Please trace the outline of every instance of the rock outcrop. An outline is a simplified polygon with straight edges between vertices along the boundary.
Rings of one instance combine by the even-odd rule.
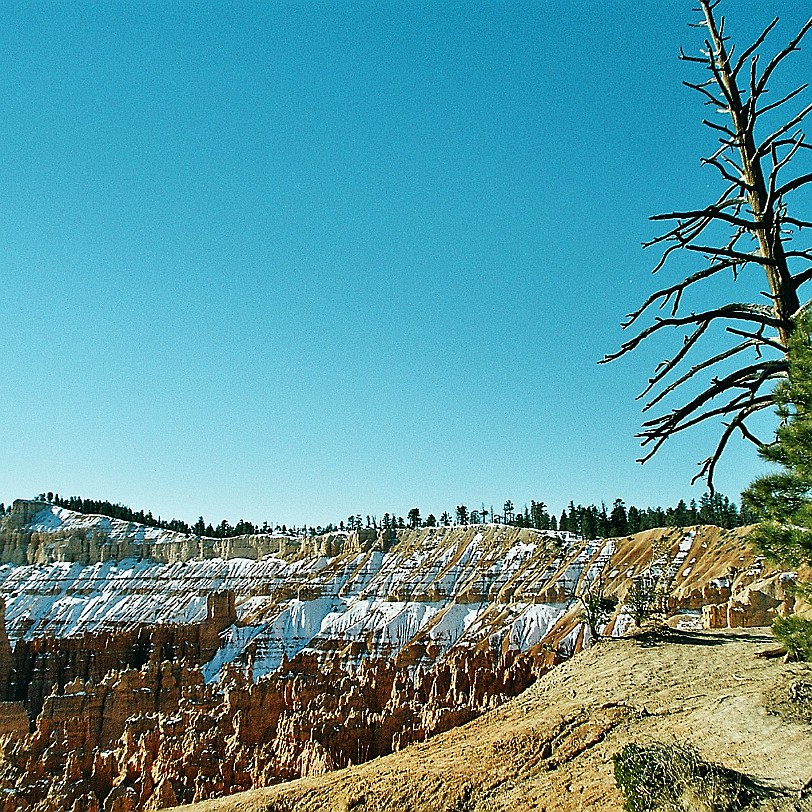
[[[516,652],[457,651],[449,659],[413,676],[390,660],[366,660],[354,674],[343,669],[337,656],[326,668],[316,655],[302,655],[255,683],[240,669],[226,668],[219,685],[205,685],[200,670],[181,663],[150,661],[138,670],[112,671],[99,680],[76,679],[47,695],[32,734],[21,728],[19,712],[4,715],[0,704],[0,742],[4,754],[0,767],[0,798],[13,789],[17,810],[95,809],[110,812],[150,809],[223,795],[308,775],[315,775],[384,755],[463,723],[525,690],[551,663],[550,659]]]
[[[146,663],[183,662],[199,667],[210,661],[219,648],[221,632],[236,621],[234,593],[210,593],[207,597],[207,616],[202,622],[189,624],[143,624],[115,631],[93,632],[71,637],[40,637],[17,640],[12,654],[9,648],[9,667],[7,672],[5,698],[22,703],[32,718],[36,718],[48,696],[77,681],[100,681],[109,673],[142,666]],[[4,629],[0,633],[0,658],[9,641]]]
[[[11,640],[73,637],[148,624],[199,623],[206,618],[208,593],[231,589],[235,595],[236,622],[226,633],[205,675],[211,680],[226,662],[253,662],[255,678],[306,649],[322,651],[325,657],[350,645],[362,656],[396,656],[407,645],[427,664],[450,648],[475,646],[494,636],[523,651],[538,645],[557,645],[570,622],[576,592],[601,571],[607,593],[619,598],[619,620],[611,628],[624,629],[623,604],[633,579],[653,573],[669,594],[668,610],[696,613],[699,623],[703,607],[722,604],[758,579],[779,574],[760,571],[743,529],[728,531],[711,528],[653,530],[623,539],[585,541],[571,535],[495,525],[388,531],[368,529],[298,541],[295,553],[258,555],[261,549],[237,558],[200,557],[168,562],[141,557],[107,558],[88,565],[85,549],[74,563],[60,560],[68,551],[58,544],[63,532],[79,532],[81,522],[92,522],[82,542],[111,553],[129,548],[155,528],[143,528],[125,537],[106,517],[83,517],[61,508],[39,505],[40,510],[21,508],[7,520],[27,517],[27,524],[0,533],[31,535],[30,548],[14,548],[26,560],[41,560],[46,550],[51,558],[42,564],[0,565],[0,591],[7,601],[6,623]],[[707,612],[707,623],[754,622],[751,600],[732,613],[726,608]],[[241,550],[237,539],[227,553]]]
[[[304,539],[285,533],[243,535],[221,539],[182,533],[98,515],[86,515],[43,502],[28,500],[15,500],[8,515],[0,519],[0,559],[15,564],[43,564],[68,561],[91,564],[130,557],[147,558],[166,564],[204,558],[245,558],[255,560],[267,555],[291,556],[301,553]],[[336,533],[332,546],[338,553],[343,536]]]
[[[632,625],[628,594],[636,582],[656,583],[672,623],[712,627],[761,625],[792,607],[791,574],[769,569],[746,543],[747,529],[670,528],[619,539],[586,541],[570,534],[493,525],[387,531],[364,529],[306,539],[270,536],[207,540],[71,512],[40,503],[17,503],[0,524],[0,584],[6,632],[0,634],[0,782],[0,810],[121,812],[162,807],[320,773],[381,756],[466,722],[527,688],[539,674],[581,650],[589,640],[577,597],[600,579],[606,597],[617,597],[617,610],[601,622],[605,634],[620,636]]]
[[[702,607],[704,627],[712,629],[719,628],[745,628],[771,625],[776,617],[788,615],[794,610],[796,600],[793,588],[797,580],[797,573],[774,573],[768,577],[761,577],[762,569],[750,573],[756,578],[749,583],[747,579],[739,580],[736,590],[727,589],[727,600],[719,603],[710,601]]]

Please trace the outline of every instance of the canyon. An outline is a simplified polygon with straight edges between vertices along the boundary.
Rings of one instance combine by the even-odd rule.
[[[18,500],[0,524],[0,596],[4,601],[0,647],[0,810],[126,812],[198,801],[340,769],[392,753],[475,719],[522,693],[548,672],[590,645],[591,632],[582,615],[582,596],[597,584],[614,609],[600,620],[601,635],[616,639],[635,626],[629,593],[641,580],[659,585],[659,608],[677,630],[759,627],[793,608],[793,573],[770,568],[747,543],[747,528],[666,528],[617,539],[587,541],[570,534],[491,524],[396,530],[363,529],[307,538],[283,535],[206,539],[70,511],[46,503]]]

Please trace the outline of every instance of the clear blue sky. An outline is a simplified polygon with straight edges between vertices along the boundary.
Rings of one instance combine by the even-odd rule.
[[[719,186],[698,160],[712,140],[699,122],[707,110],[679,82],[696,76],[676,55],[699,45],[689,2],[239,2],[11,2],[0,8],[0,305],[2,380],[0,387],[0,500],[31,496],[42,490],[120,501],[170,517],[321,523],[360,513],[453,511],[455,505],[542,499],[558,511],[569,498],[585,503],[622,497],[638,505],[668,503],[703,492],[687,484],[712,437],[699,431],[675,441],[647,466],[636,465],[639,406],[634,400],[664,348],[652,348],[605,367],[595,363],[621,341],[620,319],[651,290],[653,256],[639,247],[653,232],[649,214],[711,200]],[[717,487],[734,497],[762,467],[752,450],[738,445],[718,472]],[[766,18],[764,2],[727,2],[733,37],[747,39]],[[769,3],[783,18],[773,41],[782,44],[803,23],[803,3]],[[812,41],[790,61],[786,78],[812,79]]]

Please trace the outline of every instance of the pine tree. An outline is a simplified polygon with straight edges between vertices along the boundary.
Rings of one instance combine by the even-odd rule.
[[[609,517],[610,525],[610,534],[615,537],[626,535],[628,528],[628,521],[625,504],[621,498],[614,501],[612,510]]]
[[[580,531],[578,516],[574,502],[570,500],[568,507],[568,523],[570,532],[579,533]]]
[[[774,397],[780,422],[774,442],[761,449],[763,459],[780,466],[784,470],[758,478],[742,495],[747,508],[762,520],[755,533],[755,542],[765,554],[791,567],[812,562],[812,340],[812,317],[807,315],[798,320],[789,342],[788,353],[789,366],[787,379],[775,389]]]
[[[627,512],[628,524],[628,532],[632,534],[638,532],[642,529],[641,524],[641,515],[639,510],[633,505],[630,505]]]
[[[544,502],[531,500],[530,510],[532,526],[537,529],[549,529],[550,525],[550,519],[549,515],[546,511],[546,506]]]
[[[583,510],[580,520],[580,531],[584,538],[589,540],[597,538],[597,507],[591,506]]]

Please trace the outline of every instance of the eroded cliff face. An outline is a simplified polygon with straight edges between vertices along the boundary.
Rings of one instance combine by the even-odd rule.
[[[37,717],[46,698],[55,691],[60,692],[77,680],[98,682],[109,673],[164,662],[180,662],[199,668],[211,660],[219,649],[221,632],[236,622],[234,595],[231,591],[206,595],[206,617],[198,623],[151,624],[144,622],[118,629],[89,632],[68,637],[43,636],[17,640],[12,653],[7,635],[0,635],[0,681],[3,677],[3,637],[9,650],[7,675],[3,684],[6,699],[21,702],[32,719]],[[0,597],[0,610],[5,607]]]
[[[653,572],[671,594],[671,609],[694,613],[699,623],[705,605],[718,607],[706,613],[706,624],[759,622],[781,610],[785,596],[745,542],[746,531],[706,528],[651,531],[630,538],[587,542],[569,535],[493,525],[379,532],[372,530],[305,540],[289,540],[292,552],[254,557],[204,557],[168,562],[146,557],[110,557],[90,563],[62,559],[67,551],[57,543],[65,532],[76,533],[86,523],[84,542],[101,554],[109,545],[134,546],[145,527],[125,537],[120,526],[106,538],[102,531],[104,517],[82,517],[60,508],[38,505],[6,519],[0,535],[28,534],[36,552],[15,548],[17,554],[41,563],[0,565],[0,592],[6,600],[9,638],[68,637],[147,624],[196,623],[206,619],[208,594],[230,589],[235,595],[237,616],[206,669],[206,680],[214,679],[224,663],[252,661],[256,678],[308,648],[328,655],[351,644],[364,656],[393,657],[406,647],[425,665],[455,646],[475,646],[495,636],[508,647],[524,650],[559,639],[563,628],[572,626],[573,594],[602,572],[608,592],[623,600],[635,578]],[[765,581],[757,591],[772,597],[772,605],[757,595],[728,612],[727,602],[758,579]],[[620,634],[630,622],[621,609],[612,626]]]
[[[601,575],[605,593],[618,598],[618,608],[602,627],[605,634],[620,636],[632,626],[627,594],[637,579],[656,580],[667,594],[666,607],[675,626],[763,625],[790,608],[793,574],[768,569],[746,543],[747,530],[724,531],[711,527],[650,531],[627,538],[587,542],[570,535],[493,525],[382,532],[371,530],[304,540],[246,537],[215,548],[203,540],[78,514],[38,503],[17,504],[0,528],[0,547],[8,562],[0,567],[0,593],[6,602],[0,657],[0,713],[0,812],[6,809],[127,811],[162,807],[327,771],[382,755],[466,721],[527,688],[539,675],[589,642],[575,596]]]
[[[525,690],[548,665],[542,657],[512,652],[457,651],[445,661],[413,676],[390,660],[367,659],[354,674],[342,669],[339,657],[326,664],[314,655],[302,655],[255,684],[241,669],[227,668],[218,685],[204,683],[201,671],[181,663],[151,661],[138,670],[112,671],[98,681],[76,679],[46,697],[33,733],[20,729],[1,732],[0,799],[14,797],[14,806],[0,804],[2,810],[104,810],[110,812],[160,808],[321,773],[386,754],[463,723]]]

